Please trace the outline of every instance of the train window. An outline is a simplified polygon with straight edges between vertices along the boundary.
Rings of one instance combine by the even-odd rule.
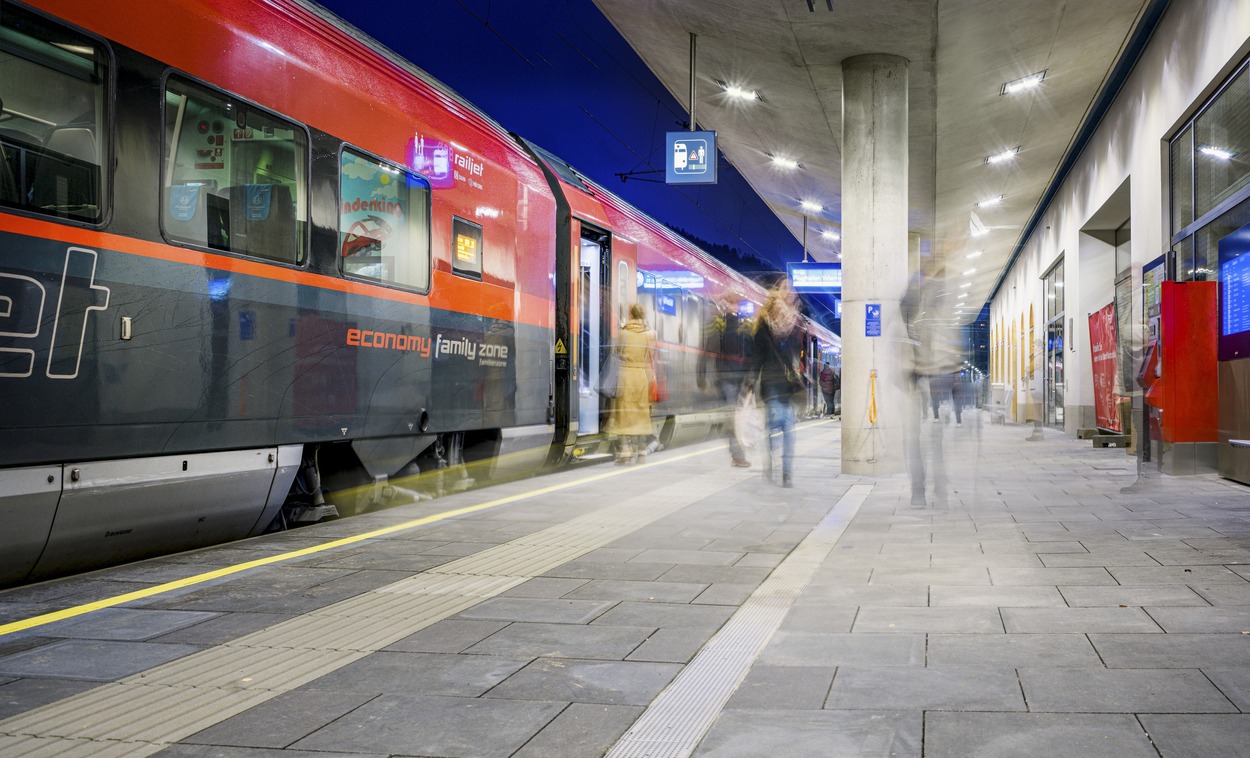
[[[430,237],[429,228],[430,186],[426,180],[392,164],[345,149],[341,155],[340,255],[344,274],[424,291],[428,289],[430,276]]]
[[[657,338],[662,341],[673,342],[681,342],[680,301],[680,289],[673,283],[657,275],[654,279],[656,290],[654,301],[655,308],[657,312],[653,327],[657,333]]]
[[[460,275],[480,280],[482,276],[482,226],[453,216],[453,244],[452,257],[453,271]]]
[[[703,325],[703,315],[705,311],[705,301],[697,295],[688,292],[684,293],[685,302],[683,309],[684,326],[683,331],[683,344],[694,347],[700,347],[702,343]]]
[[[308,158],[308,142],[304,129],[227,95],[177,78],[168,79],[165,94],[165,145],[161,220],[166,239],[295,265],[303,264],[307,215],[304,176]]]
[[[103,211],[105,141],[110,133],[106,120],[107,86],[109,71],[107,50],[97,41],[4,2],[0,6],[0,205],[86,222],[100,222]]]

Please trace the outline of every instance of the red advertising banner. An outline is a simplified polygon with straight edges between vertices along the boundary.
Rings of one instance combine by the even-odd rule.
[[[1113,431],[1120,432],[1121,427],[1115,394],[1115,384],[1117,372],[1117,333],[1114,302],[1089,315],[1089,324],[1092,361],[1094,405],[1097,427]]]

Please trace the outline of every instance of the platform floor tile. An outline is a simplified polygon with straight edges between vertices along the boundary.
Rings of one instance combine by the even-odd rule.
[[[495,699],[491,700],[394,694],[378,697],[294,743],[292,748],[318,751],[358,752],[454,758],[508,758],[565,709],[567,703]]]

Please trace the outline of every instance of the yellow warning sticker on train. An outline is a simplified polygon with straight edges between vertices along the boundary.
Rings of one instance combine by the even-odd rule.
[[[558,338],[555,347],[555,354],[567,354],[567,350],[562,340],[563,339]]]

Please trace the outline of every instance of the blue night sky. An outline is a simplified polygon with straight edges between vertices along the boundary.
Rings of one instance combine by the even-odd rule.
[[[712,245],[706,249],[749,274],[785,269],[780,261],[801,259],[802,247],[736,172],[721,159],[717,185],[677,188],[663,184],[664,133],[686,129],[687,106],[671,97],[590,0],[431,0],[383,4],[341,0],[320,0],[321,4],[443,82],[508,129],[553,152],[652,217]],[[745,263],[724,255],[715,245],[738,249],[746,259]],[[624,183],[616,175],[628,172],[644,172]]]

